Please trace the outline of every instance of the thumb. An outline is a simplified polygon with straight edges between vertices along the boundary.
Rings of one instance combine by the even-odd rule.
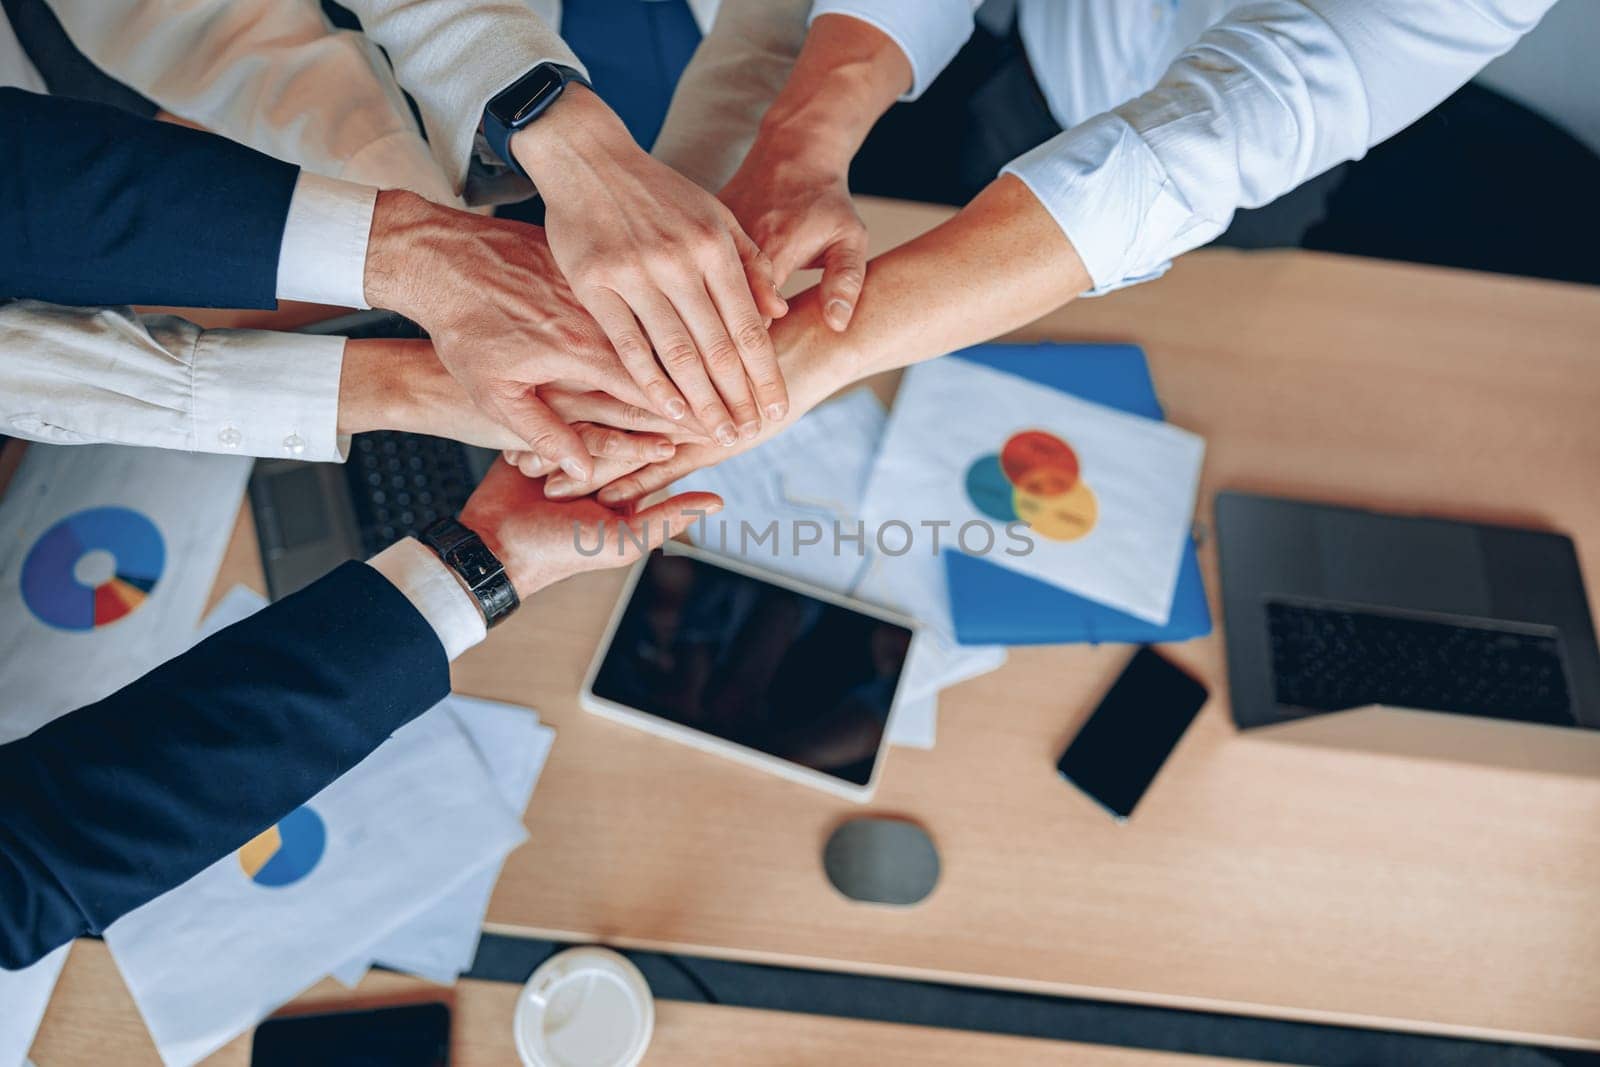
[[[646,553],[690,528],[694,523],[721,510],[723,506],[722,498],[711,492],[691,492],[677,495],[654,505],[637,511],[625,520],[633,536],[633,543],[644,542]]]
[[[560,419],[532,388],[524,388],[520,392],[498,396],[494,408],[496,414],[540,457],[554,462],[572,477],[586,480],[592,473],[592,460],[578,432]]]
[[[852,318],[864,284],[866,252],[866,233],[860,228],[847,232],[826,249],[823,256],[824,273],[819,287],[824,319],[835,332],[842,332],[847,328]]]

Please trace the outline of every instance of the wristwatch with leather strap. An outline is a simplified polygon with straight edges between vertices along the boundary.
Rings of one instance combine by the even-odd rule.
[[[501,562],[477,534],[453,518],[447,517],[437,521],[420,534],[419,540],[436,553],[445,564],[458,576],[477,602],[488,628],[492,628],[512,613],[520,605],[520,600]]]

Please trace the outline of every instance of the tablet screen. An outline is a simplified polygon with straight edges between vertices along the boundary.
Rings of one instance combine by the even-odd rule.
[[[647,560],[591,686],[598,698],[753,749],[859,786],[868,784],[912,639],[910,628],[687,556],[656,553]]]

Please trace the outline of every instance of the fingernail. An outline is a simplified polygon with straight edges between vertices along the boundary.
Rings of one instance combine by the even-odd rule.
[[[574,487],[572,483],[563,479],[559,476],[548,478],[545,484],[545,494],[547,498],[557,499],[570,495]]]
[[[687,409],[685,403],[681,399],[673,398],[666,402],[665,409],[669,417],[674,420],[681,420],[687,415]]]
[[[837,329],[843,329],[848,323],[851,313],[851,305],[838,297],[829,301],[826,308],[826,316],[830,324]]]
[[[583,464],[574,458],[569,457],[560,461],[560,467],[567,475],[576,481],[583,481],[587,479],[588,473]]]
[[[737,442],[737,434],[735,428],[731,422],[726,422],[717,427],[715,434],[717,442],[724,447],[731,447]]]
[[[739,429],[741,436],[746,440],[753,440],[758,436],[760,429],[760,422],[752,420],[741,425]]]
[[[767,418],[777,421],[781,420],[787,415],[788,407],[786,403],[776,402],[769,405],[766,410]]]
[[[775,284],[773,287],[773,293],[778,303],[785,313],[788,309],[788,304],[786,300],[779,291]]]
[[[672,458],[675,454],[675,447],[671,442],[661,441],[654,446],[653,453],[658,460],[663,460]]]

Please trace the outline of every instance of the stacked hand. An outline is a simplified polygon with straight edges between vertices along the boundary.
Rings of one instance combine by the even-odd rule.
[[[576,479],[562,472],[550,475],[545,490],[551,498],[567,499],[594,493],[603,506],[628,507],[692,471],[711,465],[772,438],[828,396],[861,377],[865,364],[850,342],[823,322],[820,287],[795,297],[792,312],[773,326],[772,334],[791,395],[790,415],[783,421],[767,423],[755,439],[741,441],[731,450],[696,441],[679,442],[672,456],[661,460],[648,460],[619,456],[598,460],[590,478]],[[537,455],[512,449],[505,457],[532,478],[549,473],[552,468]]]
[[[722,499],[711,493],[683,493],[652,507],[625,514],[606,507],[591,498],[564,502],[547,499],[542,481],[526,478],[508,463],[496,462],[469,500],[460,517],[461,523],[479,534],[503,564],[514,588],[523,600],[554,583],[578,573],[627,565],[722,507]]]
[[[480,408],[437,358],[433,345],[427,340],[350,340],[346,345],[340,383],[337,427],[342,435],[382,429],[425,433],[483,447],[520,450],[527,447],[519,436]],[[554,384],[538,391],[555,416],[572,427],[591,456],[640,462],[665,460],[674,454],[674,437],[682,437],[682,428],[667,419],[601,391],[582,391]],[[557,469],[551,460],[545,472]]]
[[[589,90],[575,84],[537,121],[513,136],[511,148],[544,197],[550,250],[580,304],[592,315],[653,408],[677,420],[692,411],[701,428],[725,447],[756,435],[764,418],[781,420],[787,408],[786,390],[765,325],[787,309],[773,282],[772,267],[725,206],[637,147],[617,117]]]
[[[586,435],[555,410],[551,400],[557,392],[601,392],[634,409],[649,403],[593,320],[575,300],[537,227],[441,208],[406,192],[383,192],[378,197],[366,264],[366,291],[370,303],[406,314],[429,332],[439,359],[477,408],[513,435],[513,441],[554,461],[572,476],[584,477],[592,470],[592,456],[621,448],[646,449],[660,446],[659,439],[629,444],[619,434]],[[631,411],[612,425],[624,429],[644,422]],[[677,429],[675,421],[662,419],[666,426]],[[607,417],[594,410],[587,417]]]
[[[834,331],[844,331],[850,322],[863,285],[867,246],[866,230],[853,204],[847,185],[848,159],[837,159],[819,145],[779,134],[758,138],[749,155],[719,196],[771,262],[775,278],[780,287],[799,269],[822,269],[819,295],[824,320]]]

